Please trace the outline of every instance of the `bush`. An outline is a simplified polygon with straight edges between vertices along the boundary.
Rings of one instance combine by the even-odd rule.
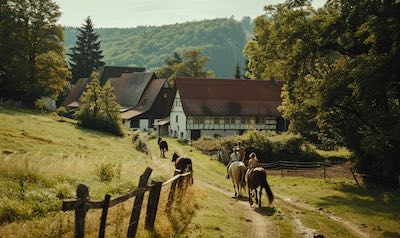
[[[250,130],[240,136],[236,135],[215,139],[216,138],[205,137],[201,138],[193,143],[193,146],[205,152],[218,154],[218,159],[225,164],[229,160],[229,156],[232,151],[232,148],[236,145],[238,141],[241,141],[246,150],[246,160],[251,152],[255,152],[260,162],[272,162],[281,160],[300,161],[307,161],[324,160],[316,153],[315,149],[308,144],[303,137],[297,134],[286,133],[278,134],[271,132],[262,132],[254,130]]]
[[[121,126],[119,122],[108,117],[104,115],[99,115],[95,116],[90,113],[83,112],[85,113],[80,113],[77,117],[78,121],[79,119],[78,125],[87,128],[92,129],[99,130],[111,133],[118,136],[123,136],[123,131]]]
[[[42,112],[44,111],[45,107],[45,103],[43,99],[37,99],[34,103],[36,108]]]
[[[56,111],[57,115],[62,116],[60,117],[64,117],[64,116],[67,112],[66,108],[62,106],[61,106],[59,107],[58,107]]]
[[[0,224],[10,223],[11,222],[23,219],[28,219],[31,215],[30,213],[31,209],[28,209],[20,202],[6,198],[0,200]]]
[[[105,182],[109,182],[115,177],[116,173],[115,168],[114,169],[115,165],[113,164],[104,163],[102,164],[101,164],[98,170],[98,174],[100,181]]]

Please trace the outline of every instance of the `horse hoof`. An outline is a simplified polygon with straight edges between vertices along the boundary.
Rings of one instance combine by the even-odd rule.
[[[261,206],[261,202],[259,205],[259,209]]]
[[[237,193],[236,192],[234,196],[237,197]]]

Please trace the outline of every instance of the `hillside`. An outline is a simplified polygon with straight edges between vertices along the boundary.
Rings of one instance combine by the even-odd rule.
[[[142,66],[151,69],[159,67],[164,65],[164,60],[175,51],[180,51],[186,48],[195,47],[199,47],[204,49],[204,54],[210,58],[207,68],[212,70],[220,77],[232,77],[235,67],[237,63],[243,64],[244,60],[242,53],[244,47],[251,28],[251,22],[249,18],[245,18],[240,22],[233,19],[221,19],[205,20],[171,25],[157,26],[141,26],[134,28],[97,28],[96,31],[99,35],[102,42],[102,47],[105,61],[107,65],[126,66]],[[65,45],[66,49],[70,49],[75,43],[77,30],[73,27],[65,27]]]

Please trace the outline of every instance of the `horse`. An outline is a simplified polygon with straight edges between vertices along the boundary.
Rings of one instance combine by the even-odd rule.
[[[192,173],[190,177],[191,177],[191,182],[193,185],[193,167],[192,160],[189,158],[181,157],[176,153],[174,153],[172,157],[172,162],[175,162],[175,168],[183,173],[186,172],[190,172]]]
[[[241,192],[242,188],[245,188],[246,184],[245,180],[246,168],[245,164],[241,161],[234,161],[229,165],[228,169],[228,173],[230,178],[231,178],[235,191],[235,196],[236,198],[240,198],[242,197],[242,193]]]
[[[269,201],[270,205],[273,202],[274,198],[274,196],[267,181],[266,175],[266,171],[261,167],[257,167],[255,168],[247,171],[246,176],[247,186],[248,184],[249,202],[251,206],[253,204],[252,193],[255,191],[256,200],[255,198],[256,204],[257,202],[260,208],[261,206],[261,201],[262,189],[264,188],[267,194]],[[259,198],[258,200],[257,193],[257,188],[259,187],[261,186],[259,194]]]
[[[165,152],[168,151],[168,146],[167,142],[160,137],[158,137],[158,143],[160,151],[160,156],[163,158],[165,158]]]

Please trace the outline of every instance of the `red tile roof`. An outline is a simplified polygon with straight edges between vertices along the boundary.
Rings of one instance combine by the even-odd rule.
[[[264,116],[272,116],[276,117],[282,114],[276,109],[282,102],[280,95],[283,84],[283,81],[251,80],[223,79],[197,78],[177,78],[175,83],[180,95],[184,111],[187,116]]]

